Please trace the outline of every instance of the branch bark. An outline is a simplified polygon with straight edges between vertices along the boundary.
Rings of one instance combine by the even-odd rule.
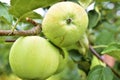
[[[41,25],[37,25],[37,26],[31,29],[32,30],[27,30],[17,31],[17,30],[13,32],[10,30],[0,30],[0,36],[23,36],[36,35],[40,33],[41,31]]]

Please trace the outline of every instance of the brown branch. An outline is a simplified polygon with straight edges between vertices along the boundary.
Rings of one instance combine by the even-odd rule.
[[[15,39],[6,39],[5,42],[15,42],[17,40]]]
[[[90,50],[93,54],[94,55],[100,60],[108,66],[116,76],[120,78],[120,75],[112,68],[114,67],[111,67],[108,63],[103,60],[103,58],[98,54],[100,53],[97,53],[95,49],[90,45],[89,48]]]
[[[30,30],[26,30],[16,31],[12,32],[11,30],[0,30],[0,36],[23,36],[36,35],[40,33],[41,31],[41,25],[38,25]]]
[[[31,23],[35,26],[37,26],[39,24],[37,23],[33,20],[31,18],[27,17],[26,20],[27,21]]]
[[[90,45],[90,47],[89,45],[90,50],[93,54],[94,55],[100,60],[103,62],[104,62],[104,61],[99,54],[100,53],[97,53],[95,49]]]

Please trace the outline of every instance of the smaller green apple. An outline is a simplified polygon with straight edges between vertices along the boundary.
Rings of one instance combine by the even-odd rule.
[[[86,31],[88,24],[88,16],[84,8],[79,5],[79,4],[72,2],[67,1],[65,2],[59,2],[50,7],[44,18],[42,22],[42,29],[45,36],[52,42],[59,47],[67,47],[71,45],[76,43],[84,33]]]
[[[41,37],[37,36],[28,36],[26,37],[22,37],[18,38],[12,46],[10,51],[9,60],[10,65],[13,72],[18,76],[23,79],[38,79],[36,80],[42,79],[42,80],[47,78],[55,73],[58,67],[59,63],[59,50],[50,43],[45,39]]]

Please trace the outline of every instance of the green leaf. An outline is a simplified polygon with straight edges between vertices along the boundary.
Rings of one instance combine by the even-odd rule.
[[[69,0],[67,1],[71,1],[77,3],[78,3],[78,0]]]
[[[86,8],[91,4],[93,0],[78,0],[79,4],[83,6],[85,8]]]
[[[42,19],[42,16],[39,14],[35,12],[31,11],[32,12],[29,12],[24,15],[20,18],[20,21],[26,21],[27,16],[28,17],[32,19]]]
[[[8,25],[8,23],[5,22],[4,18],[3,19],[1,18],[0,19],[2,19],[2,21],[0,21],[0,28],[1,30],[8,30],[12,28]],[[4,20],[4,21],[3,21]]]
[[[90,62],[88,61],[82,61],[78,63],[78,67],[79,69],[84,71],[84,72],[88,73],[90,68]]]
[[[117,41],[116,36],[117,38],[117,32],[118,34],[117,30],[118,32],[118,27],[113,24],[109,23],[105,21],[97,27],[95,28],[97,28],[96,31],[98,32],[95,33],[96,37],[95,42],[96,45],[106,45],[112,42]]]
[[[0,42],[0,72],[5,73],[9,73],[10,69],[8,60],[9,52],[10,48],[12,44],[10,43],[8,44],[4,42],[5,43]],[[6,37],[1,37],[0,39],[3,38],[5,38]],[[4,40],[5,40],[6,39],[4,39]]]
[[[100,19],[101,15],[97,7],[95,9],[88,12],[89,22],[89,28],[91,28],[95,27]]]
[[[107,54],[114,57],[115,58],[120,61],[120,43],[112,43],[108,45],[109,46],[105,48],[102,52],[102,54]]]
[[[16,5],[14,4],[19,0],[10,0],[10,4],[12,5]]]
[[[9,13],[8,10],[8,6],[5,4],[1,2],[0,3],[0,21],[4,21],[6,23],[10,24],[11,23],[13,18],[12,17]]]
[[[113,80],[120,80],[116,75],[115,75]]]
[[[108,2],[106,1],[110,2],[109,1],[115,2],[120,1],[120,0],[94,0],[97,2]]]
[[[71,57],[73,61],[78,62],[80,62],[81,61],[83,57],[78,51],[79,50],[73,50],[75,49],[69,51],[70,57]]]
[[[19,18],[20,17],[27,13],[28,12],[29,12],[38,8],[43,7],[49,6],[52,5],[52,4],[57,2],[61,0],[11,0],[11,6],[9,12],[10,10],[10,13]]]
[[[98,65],[105,66],[107,66],[102,62],[95,56],[93,56],[93,60],[92,58],[90,69],[92,69],[96,66]]]
[[[107,67],[99,66],[94,67],[91,71],[90,71],[88,75],[87,80],[113,80],[113,74],[111,70]]]
[[[111,32],[105,29],[104,29],[100,31],[97,36],[95,42],[96,45],[105,45],[109,44],[109,43],[114,41],[114,34]]]

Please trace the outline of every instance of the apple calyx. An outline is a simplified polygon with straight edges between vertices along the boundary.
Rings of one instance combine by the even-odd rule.
[[[66,21],[67,24],[71,24],[72,23],[72,19],[70,18],[69,17]]]

